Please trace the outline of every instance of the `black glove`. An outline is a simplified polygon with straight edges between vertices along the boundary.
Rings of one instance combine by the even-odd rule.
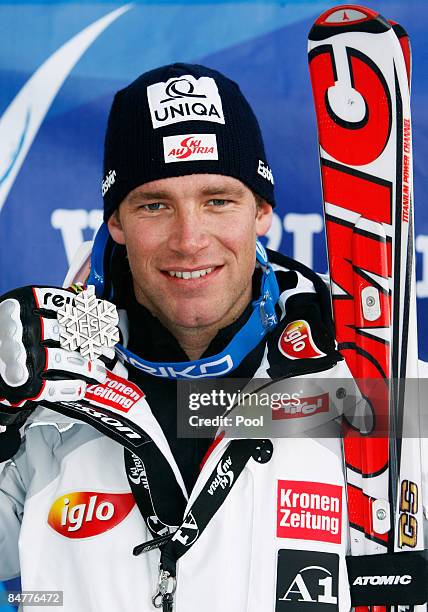
[[[106,375],[105,365],[98,359],[89,360],[76,351],[66,350],[60,346],[60,328],[57,318],[57,312],[67,304],[74,303],[75,293],[71,290],[47,287],[34,287],[28,286],[11,291],[0,298],[0,426],[21,426],[38,402],[44,400],[49,402],[64,401],[77,401],[83,398],[87,383],[92,384],[105,381]],[[6,439],[0,436],[0,444]]]

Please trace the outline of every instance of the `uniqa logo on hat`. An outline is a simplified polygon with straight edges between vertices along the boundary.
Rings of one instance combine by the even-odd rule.
[[[201,77],[197,79],[190,75],[182,75],[184,76],[171,78],[166,82],[159,82],[147,87],[147,97],[151,115],[152,123],[154,129],[176,123],[194,120],[225,124],[221,99],[214,79],[210,77]]]

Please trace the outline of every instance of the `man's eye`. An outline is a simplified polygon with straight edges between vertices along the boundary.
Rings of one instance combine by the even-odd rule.
[[[212,199],[208,201],[214,206],[216,207],[220,207],[225,206],[228,202],[228,200],[222,199]]]
[[[160,203],[152,203],[148,204],[142,205],[142,209],[144,210],[151,211],[156,211],[160,210],[165,207],[165,205]]]

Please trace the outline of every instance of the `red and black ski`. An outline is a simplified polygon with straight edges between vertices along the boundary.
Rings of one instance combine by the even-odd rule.
[[[333,308],[338,346],[359,386],[365,411],[369,405],[372,412],[370,432],[362,432],[347,424],[344,433],[351,554],[360,555],[423,549],[420,446],[414,425],[419,416],[416,388],[417,370],[417,347],[413,223],[411,123],[410,118],[410,47],[406,33],[398,24],[391,24],[374,11],[354,5],[331,8],[318,18],[309,35],[309,62],[317,120],[326,232]],[[372,610],[381,611],[385,607],[373,606]]]

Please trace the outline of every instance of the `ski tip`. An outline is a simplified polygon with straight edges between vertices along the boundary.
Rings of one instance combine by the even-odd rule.
[[[408,79],[409,87],[410,89],[411,77],[411,48],[409,36],[407,32],[403,26],[397,22],[392,20],[388,20],[395,34],[399,41],[403,54],[406,66],[406,70]]]
[[[362,6],[354,5],[340,5],[327,10],[318,17],[313,26],[309,34],[309,39],[314,40],[322,40],[335,34],[354,31],[362,32],[381,33],[389,30],[391,26],[386,19],[382,17],[379,13],[373,10]]]
[[[379,14],[377,12],[365,7],[354,5],[341,5],[328,10],[319,16],[315,23],[317,25],[325,25],[329,26],[334,25],[345,25],[359,23],[372,19],[376,19]]]

